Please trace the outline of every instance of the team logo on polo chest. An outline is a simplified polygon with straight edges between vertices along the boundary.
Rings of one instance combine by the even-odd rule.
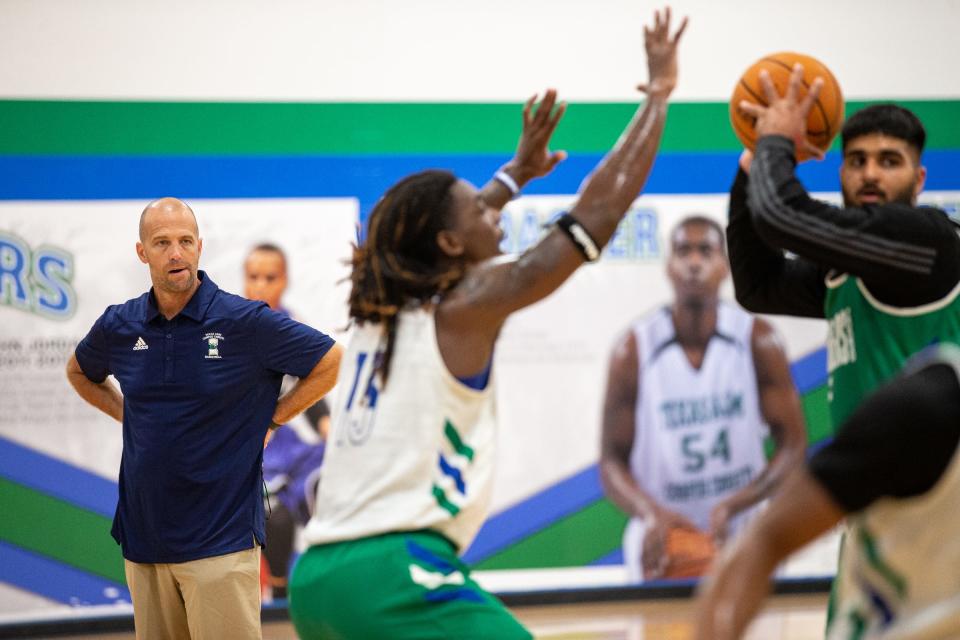
[[[224,339],[223,335],[217,332],[211,332],[213,333],[208,333],[203,336],[203,340],[206,344],[207,352],[204,359],[222,359],[219,350],[220,344]]]

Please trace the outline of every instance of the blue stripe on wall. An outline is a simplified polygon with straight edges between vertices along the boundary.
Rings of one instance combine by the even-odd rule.
[[[790,370],[799,394],[804,394],[825,384],[827,380],[827,352],[824,346],[791,363]]]
[[[96,156],[0,156],[0,200],[67,199],[146,199],[172,194],[185,198],[358,197],[365,213],[388,186],[404,175],[428,167],[445,167],[476,183],[483,183],[508,157],[499,155],[408,155],[400,156],[296,156],[286,157],[242,156],[124,157]],[[737,153],[722,152],[714,153],[667,153],[659,155],[644,192],[650,194],[681,194],[726,193],[730,187],[736,167]],[[601,157],[597,154],[577,154],[567,160],[549,177],[532,183],[524,192],[531,194],[568,194],[577,192],[581,182]],[[960,150],[930,151],[924,156],[928,171],[927,190],[960,189]],[[839,156],[833,151],[824,162],[802,164],[798,173],[811,191],[836,191]]]
[[[488,519],[480,530],[476,539],[462,558],[469,564],[477,563],[518,541],[531,535],[560,519],[590,505],[604,496],[600,483],[598,466],[595,464],[555,484]]]
[[[624,564],[624,556],[622,547],[618,547],[618,548],[604,556],[597,559],[590,563],[590,566],[597,566],[620,565]]]
[[[108,518],[113,518],[118,500],[118,484],[85,470],[0,437],[0,459],[3,463],[0,467],[0,476]]]
[[[95,605],[114,604],[118,602],[130,602],[130,595],[126,586],[116,583],[33,553],[0,540],[0,581],[60,603],[72,605]]]

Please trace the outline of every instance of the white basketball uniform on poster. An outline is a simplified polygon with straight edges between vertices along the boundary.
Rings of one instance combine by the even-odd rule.
[[[639,384],[637,392],[635,435],[630,457],[631,472],[641,488],[660,504],[685,516],[703,531],[708,531],[710,513],[714,506],[752,481],[765,467],[764,441],[769,431],[760,411],[751,342],[753,317],[737,307],[722,301],[718,307],[716,331],[709,341],[701,367],[695,370],[677,340],[670,308],[661,308],[639,320],[633,327],[639,354]],[[639,518],[631,518],[624,533],[624,560],[631,580],[642,580],[642,543],[646,527]],[[729,531],[733,535],[754,512],[755,508],[734,518]]]

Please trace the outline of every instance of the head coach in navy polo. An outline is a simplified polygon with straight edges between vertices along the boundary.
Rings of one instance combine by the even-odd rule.
[[[149,204],[141,215],[136,250],[140,260],[149,266],[152,290],[128,302],[108,307],[76,349],[67,366],[67,379],[84,400],[122,423],[123,449],[119,477],[119,500],[111,533],[121,547],[133,603],[137,638],[260,639],[259,547],[265,543],[265,518],[261,490],[262,451],[268,430],[289,420],[322,397],[335,384],[341,350],[329,336],[271,310],[265,303],[250,301],[219,289],[209,276],[198,269],[202,246],[194,213],[185,202],[164,197]],[[301,378],[291,390],[278,399],[283,374]],[[107,378],[110,374],[119,382],[120,390]]]

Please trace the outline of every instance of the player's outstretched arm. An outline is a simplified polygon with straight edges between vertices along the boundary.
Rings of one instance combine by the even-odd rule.
[[[648,83],[637,87],[648,96],[644,104],[634,117],[611,152],[605,157],[586,181],[580,197],[571,212],[602,246],[609,240],[626,211],[637,197],[646,181],[657,151],[665,122],[668,99],[677,83],[677,45],[687,25],[687,18],[683,19],[675,34],[670,34],[671,9],[666,8],[663,13],[656,12],[653,27],[644,29],[649,78]]]
[[[775,567],[791,553],[823,534],[839,522],[845,514],[830,496],[803,466],[790,473],[774,501],[720,557],[698,589],[695,639],[700,640],[734,640],[740,638],[760,607],[770,588],[769,579]]]
[[[661,138],[666,116],[668,98],[677,83],[677,46],[686,25],[686,18],[675,32],[671,33],[670,9],[655,14],[654,25],[644,30],[649,74],[649,82],[638,87],[648,95],[615,146],[586,180],[579,198],[571,212],[573,225],[568,233],[557,226],[539,242],[519,257],[494,259],[478,266],[467,275],[456,293],[444,302],[448,316],[463,315],[462,321],[482,330],[490,326],[495,331],[510,313],[540,300],[556,289],[587,259],[596,259],[630,205],[637,197],[648,176]]]

